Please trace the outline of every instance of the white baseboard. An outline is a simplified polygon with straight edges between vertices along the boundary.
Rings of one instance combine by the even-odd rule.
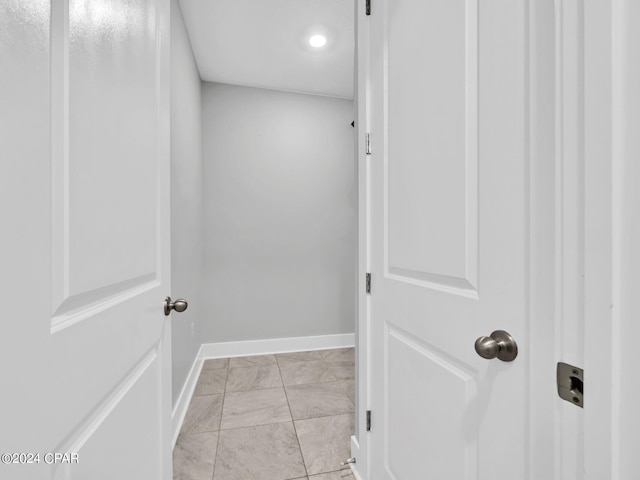
[[[174,448],[205,359],[216,358],[221,358],[291,352],[351,347],[355,346],[355,334],[339,334],[337,335],[328,335],[247,341],[216,343],[202,344],[196,357],[174,408],[172,416],[172,423],[173,433],[172,444]]]
[[[201,348],[194,360],[194,362],[192,366],[172,412],[172,426],[173,430],[172,447],[175,447],[190,401],[192,397],[203,366],[203,361],[200,355]]]
[[[349,465],[354,476],[358,480],[364,480],[364,477],[360,473],[358,469],[358,460],[364,458],[360,454],[360,446],[358,441],[355,435],[351,437],[351,457],[355,458],[356,462]]]
[[[359,473],[356,464],[350,464],[350,466],[352,473],[356,480],[364,480],[364,479]]]
[[[279,353],[351,347],[355,346],[355,334],[339,334],[337,335],[330,335],[273,339],[247,341],[216,343],[203,344],[200,350],[200,359],[221,358]]]

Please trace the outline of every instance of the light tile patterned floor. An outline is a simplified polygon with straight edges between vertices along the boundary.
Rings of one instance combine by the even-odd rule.
[[[350,470],[339,464],[350,457],[350,437],[354,432],[355,365],[353,348],[207,360],[204,365],[174,450],[174,480],[354,480]]]

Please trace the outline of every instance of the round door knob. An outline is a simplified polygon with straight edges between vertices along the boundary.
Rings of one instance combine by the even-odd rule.
[[[166,297],[164,303],[164,312],[167,317],[170,313],[172,309],[178,312],[182,312],[186,310],[188,306],[187,301],[183,299],[179,299],[173,302],[172,303],[171,297]]]
[[[489,337],[484,336],[477,339],[475,343],[475,349],[478,355],[486,359],[492,359],[497,357],[500,360],[507,362],[511,362],[517,357],[518,351],[517,344],[510,334],[502,330],[498,330],[491,333]]]

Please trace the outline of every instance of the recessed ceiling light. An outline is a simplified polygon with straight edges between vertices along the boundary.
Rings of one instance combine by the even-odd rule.
[[[327,40],[325,36],[318,34],[310,37],[309,42],[311,46],[318,48],[323,47],[327,42]]]

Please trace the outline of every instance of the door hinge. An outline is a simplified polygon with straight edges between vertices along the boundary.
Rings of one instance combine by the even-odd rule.
[[[371,153],[371,147],[370,134],[368,133],[366,133],[365,142],[365,153],[368,155],[372,154]]]
[[[366,15],[370,15],[371,13],[371,0],[366,0]]]
[[[366,412],[366,431],[371,431],[371,412],[372,411],[368,410]]]
[[[366,293],[369,294],[371,293],[371,273],[366,273]]]

